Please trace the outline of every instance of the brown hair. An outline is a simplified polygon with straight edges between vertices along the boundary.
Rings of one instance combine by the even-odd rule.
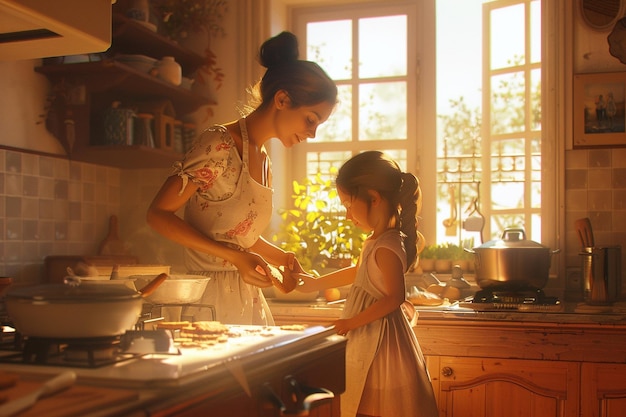
[[[337,88],[334,82],[317,63],[298,59],[299,53],[297,37],[293,33],[285,31],[267,40],[261,45],[258,57],[259,63],[267,69],[263,77],[251,91],[253,100],[257,105],[252,107],[262,108],[272,103],[275,94],[281,90],[286,91],[291,101],[292,107],[311,106],[322,102],[337,103]]]
[[[366,151],[355,156],[343,164],[338,173],[335,184],[348,194],[370,204],[370,200],[367,190],[375,190],[390,203],[391,211],[388,216],[395,219],[395,227],[405,235],[404,244],[407,257],[407,270],[411,268],[417,259],[418,252],[419,234],[417,230],[418,221],[417,216],[421,210],[422,202],[421,191],[417,177],[411,173],[403,172],[395,161],[379,151]]]

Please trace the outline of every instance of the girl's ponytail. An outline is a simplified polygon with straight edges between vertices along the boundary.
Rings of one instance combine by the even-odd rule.
[[[404,240],[405,249],[407,257],[407,270],[411,268],[416,261],[418,255],[419,235],[417,229],[418,222],[417,217],[421,210],[422,200],[421,191],[417,177],[410,173],[403,172],[402,175],[402,184],[400,188],[398,199],[400,213],[399,214],[399,227],[402,233],[406,236]]]

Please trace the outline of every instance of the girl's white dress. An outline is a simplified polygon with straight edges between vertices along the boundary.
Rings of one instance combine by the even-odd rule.
[[[243,151],[240,157],[233,139],[225,127],[217,125],[207,129],[200,135],[182,161],[175,164],[175,173],[183,179],[183,190],[190,181],[199,186],[198,191],[188,200],[184,213],[184,220],[210,238],[244,251],[253,245],[270,222],[273,209],[272,198],[273,190],[266,185],[256,182],[249,173],[248,142],[245,118],[239,121],[242,133]],[[209,276],[210,280],[199,303],[215,306],[216,317],[212,317],[210,309],[193,307],[187,310],[187,314],[193,315],[195,320],[216,320],[229,324],[274,325],[270,310],[260,288],[244,282],[235,266],[225,260],[212,255],[185,248],[185,263],[189,273]]]
[[[380,319],[359,328],[349,331],[346,356],[346,391],[341,397],[341,417],[354,417],[357,412],[373,416],[392,417],[438,417],[438,412],[433,390],[420,346],[405,315],[399,306],[397,310]],[[375,252],[380,248],[385,247],[395,252],[406,267],[406,257],[401,234],[398,230],[390,229],[375,239],[367,239],[364,244],[355,281],[348,295],[342,318],[349,318],[366,309],[382,296],[382,273],[375,261]]]

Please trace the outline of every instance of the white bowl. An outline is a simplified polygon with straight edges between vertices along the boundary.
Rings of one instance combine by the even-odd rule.
[[[164,281],[149,295],[145,299],[146,302],[152,304],[193,304],[198,302],[201,298],[205,290],[208,283],[211,278],[203,275],[173,274]],[[144,286],[156,277],[156,275],[134,275],[129,278],[134,278],[137,290],[141,290]]]
[[[115,55],[115,60],[125,64],[134,68],[139,71],[148,73],[154,68],[158,60],[144,55]]]
[[[109,276],[90,276],[88,277],[79,277],[80,279],[81,285],[95,285],[118,286],[123,285],[136,291],[135,280],[131,278],[117,279],[111,280]]]

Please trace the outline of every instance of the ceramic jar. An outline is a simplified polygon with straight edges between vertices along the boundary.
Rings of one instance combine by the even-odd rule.
[[[182,69],[180,65],[175,61],[173,57],[169,56],[165,56],[156,64],[156,68],[158,72],[157,76],[161,79],[177,86],[180,86],[182,81]]]
[[[104,113],[103,118],[103,125],[104,129],[103,134],[102,145],[131,145],[133,138],[133,129],[135,113],[132,109],[121,107],[121,103],[119,101],[115,101]]]

